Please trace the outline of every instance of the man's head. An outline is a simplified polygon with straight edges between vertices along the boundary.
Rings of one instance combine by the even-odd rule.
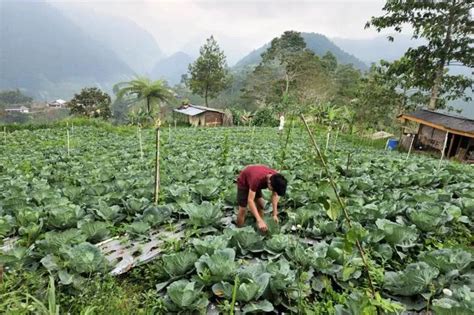
[[[287,185],[287,181],[284,177],[284,176],[278,173],[270,176],[268,184],[269,189],[275,192],[280,196],[284,196],[286,192]]]

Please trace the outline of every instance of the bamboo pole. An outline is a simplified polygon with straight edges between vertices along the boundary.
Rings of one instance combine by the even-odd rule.
[[[325,155],[327,154],[327,150],[329,145],[330,133],[330,131],[328,131],[326,140],[326,144],[324,152],[324,156]]]
[[[168,124],[169,130],[168,139],[168,143],[171,143],[171,124]]]
[[[415,139],[415,135],[412,135],[412,139],[410,145],[407,155],[406,160],[408,160],[412,150],[413,144]]]
[[[139,125],[137,128],[137,131],[139,142],[140,156],[143,161],[144,156],[142,140],[141,129]]]
[[[445,140],[443,146],[442,153],[441,151],[441,156],[440,160],[438,164],[438,170],[441,166],[441,164],[444,158],[446,148],[449,134],[448,130],[446,133]]]
[[[345,218],[349,228],[352,228],[352,222],[346,207],[341,198],[338,191],[334,180],[329,170],[327,163],[324,158],[316,141],[305,119],[303,114],[301,114],[301,118],[305,126],[311,141],[316,152],[323,166],[323,170],[324,170],[329,180],[331,186],[336,196],[336,198],[340,206],[343,211]],[[356,245],[360,254],[366,269],[368,281],[371,292],[373,298],[375,297],[376,293],[369,270],[369,266],[366,254],[360,242],[356,238]]]
[[[67,154],[69,158],[70,155],[70,140],[69,129],[66,130],[67,142]]]
[[[157,122],[156,131],[156,144],[155,165],[155,183],[154,202],[156,206],[158,204],[160,185],[160,125],[160,121]]]

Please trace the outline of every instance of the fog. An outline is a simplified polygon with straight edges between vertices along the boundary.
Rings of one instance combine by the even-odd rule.
[[[258,0],[251,1],[245,0],[236,1],[214,0],[201,1],[185,0],[162,1],[154,0],[46,0],[57,7],[67,6],[96,11],[100,13],[129,18],[153,35],[161,49],[168,55],[181,50],[197,54],[199,48],[207,37],[212,34],[216,37],[228,57],[230,63],[233,63],[253,49],[257,48],[287,30],[321,33],[329,37],[352,38],[374,38],[378,33],[373,29],[364,30],[364,25],[371,17],[382,14],[383,0],[361,1],[355,0],[337,1],[306,1],[278,0],[274,1]]]

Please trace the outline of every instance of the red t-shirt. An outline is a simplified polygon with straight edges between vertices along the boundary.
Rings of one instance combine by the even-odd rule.
[[[259,190],[268,188],[267,184],[267,180],[266,176],[270,174],[272,175],[278,172],[272,169],[271,169],[264,165],[250,165],[243,169],[239,175],[237,182],[238,188],[245,189],[249,189],[256,192]]]

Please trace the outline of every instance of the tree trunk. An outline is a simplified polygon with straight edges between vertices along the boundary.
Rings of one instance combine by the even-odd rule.
[[[286,84],[285,91],[286,95],[288,94],[289,88],[289,77],[287,72],[285,75]]]
[[[150,99],[151,98],[147,97],[147,113],[149,117],[151,113],[150,104]]]
[[[448,20],[448,24],[444,41],[443,46],[445,50],[438,63],[433,84],[431,91],[430,99],[428,109],[435,110],[437,105],[437,101],[439,97],[440,89],[442,83],[444,68],[447,63],[449,64],[449,59],[451,36],[452,28],[454,23],[453,18],[454,13],[450,12]],[[456,3],[456,0],[453,0],[452,3],[453,7]]]
[[[208,107],[208,90],[206,87],[205,94],[205,106]]]
[[[442,82],[444,67],[444,62],[442,65],[440,61],[440,63],[436,71],[435,78],[431,91],[430,99],[428,107],[428,109],[433,110],[435,110],[437,106],[437,101],[439,94],[439,90]]]

